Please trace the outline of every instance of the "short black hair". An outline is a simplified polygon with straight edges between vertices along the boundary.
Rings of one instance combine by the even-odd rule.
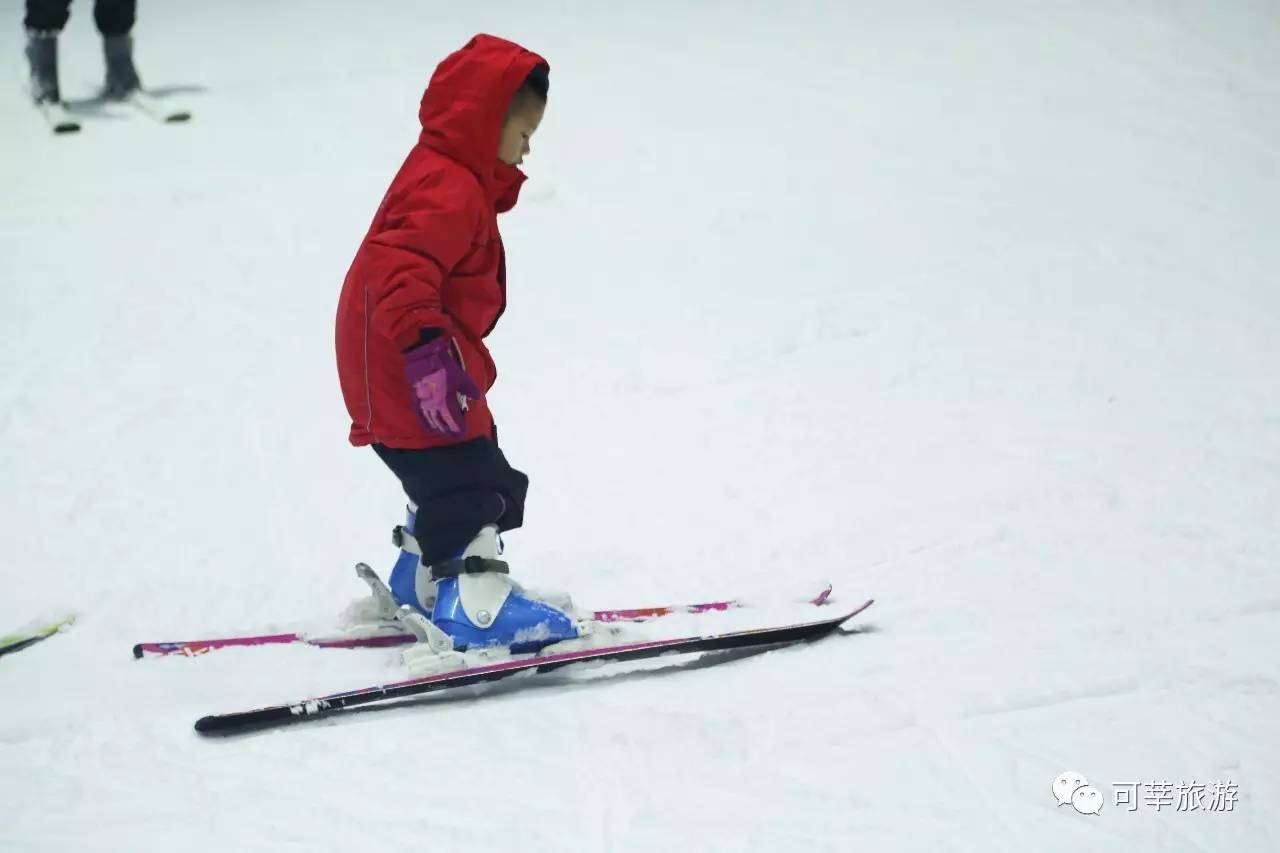
[[[549,87],[549,66],[540,63],[532,69],[523,82],[522,87],[529,89],[544,102],[548,99]]]

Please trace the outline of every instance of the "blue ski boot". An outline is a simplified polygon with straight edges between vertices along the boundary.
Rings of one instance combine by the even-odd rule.
[[[398,604],[412,606],[429,617],[434,599],[434,590],[429,583],[425,583],[420,587],[429,598],[419,599],[418,594],[421,563],[421,551],[415,536],[415,523],[418,506],[410,502],[406,508],[406,521],[404,527],[396,527],[393,532],[393,543],[401,549],[390,576],[388,585]]]
[[[420,563],[420,548],[412,533],[416,509],[411,504],[406,526],[397,529],[396,540],[402,550],[392,572],[389,586],[396,600],[417,610],[452,640],[453,650],[498,646],[516,653],[533,653],[548,645],[580,637],[574,619],[562,609],[536,597],[511,580],[507,564],[501,560],[497,526],[486,524],[457,557],[428,566]]]

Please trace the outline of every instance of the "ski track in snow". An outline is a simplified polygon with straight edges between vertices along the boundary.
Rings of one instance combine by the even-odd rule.
[[[59,609],[81,614],[73,628],[0,662],[0,851],[347,851],[418,843],[447,850],[934,851],[1276,851],[1280,768],[1280,418],[1280,18],[1264,3],[980,4],[690,3],[427,6],[402,0],[256,4],[173,1],[142,6],[136,34],[142,78],[195,111],[190,125],[166,127],[119,109],[84,115],[81,135],[55,139],[15,85],[0,89],[0,380],[0,632]],[[339,283],[377,202],[416,134],[416,104],[434,63],[479,30],[511,36],[550,57],[553,93],[520,206],[502,221],[511,268],[509,309],[490,341],[502,375],[491,396],[508,455],[533,478],[526,528],[506,537],[515,572],[536,586],[566,587],[586,606],[657,604],[834,581],[838,607],[877,598],[851,635],[723,663],[569,669],[528,683],[409,703],[231,740],[202,741],[190,729],[196,717],[403,678],[394,650],[233,649],[194,659],[131,660],[132,643],[319,625],[363,592],[349,566],[364,559],[385,573],[403,498],[371,453],[349,449],[331,346]],[[1114,784],[1234,780],[1240,799],[1231,813],[1115,808]],[[88,5],[79,3],[61,43],[65,95],[83,98],[101,60]],[[1083,772],[1108,800],[1097,817],[1056,806],[1049,784],[1066,768]],[[739,625],[743,612],[672,620],[670,630]],[[17,8],[0,41],[19,78]]]

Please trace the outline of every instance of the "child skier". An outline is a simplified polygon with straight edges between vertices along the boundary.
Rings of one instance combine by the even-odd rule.
[[[38,104],[61,103],[57,57],[58,37],[69,19],[71,0],[26,0],[24,22],[27,38],[26,51],[29,67],[32,99]],[[141,86],[133,61],[133,42],[131,33],[136,17],[136,0],[94,0],[94,20],[102,36],[106,71],[105,79],[101,92],[103,99],[122,100],[134,94]]]
[[[512,582],[500,554],[499,532],[521,526],[528,480],[505,459],[485,396],[497,374],[484,340],[505,309],[507,269],[496,217],[514,206],[525,176],[518,168],[541,121],[549,89],[549,65],[544,59],[512,42],[479,34],[439,64],[420,103],[421,134],[389,188],[344,280],[337,313],[336,351],[342,392],[353,423],[348,440],[355,446],[370,445],[400,481],[410,500],[406,525],[395,532],[402,550],[388,584],[398,603],[415,607],[452,638],[456,647],[524,644],[543,645],[578,636],[574,622],[562,609],[539,599]]]

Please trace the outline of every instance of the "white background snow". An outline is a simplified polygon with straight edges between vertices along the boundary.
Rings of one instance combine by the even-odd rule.
[[[692,3],[142,2],[135,36],[142,78],[195,110],[190,126],[162,126],[118,107],[88,118],[79,137],[54,138],[24,98],[19,2],[5,0],[0,120],[0,633],[42,612],[79,611],[73,630],[0,661],[0,851],[782,851],[1273,851],[1280,846],[1280,13],[1274,2],[1107,2]],[[520,40],[552,61],[552,96],[520,206],[502,221],[511,270],[509,310],[490,339],[502,375],[491,397],[509,457],[533,478],[526,527],[506,539],[516,573],[598,607],[694,600],[830,577],[842,606],[875,596],[858,634],[705,669],[616,678],[366,714],[228,741],[202,741],[190,728],[196,717],[398,678],[394,653],[273,648],[134,662],[131,644],[286,627],[335,615],[362,593],[352,563],[388,570],[403,495],[370,450],[349,448],[333,357],[333,316],[342,276],[384,190],[416,135],[416,103],[436,61],[481,30]],[[1233,812],[1114,807],[1116,784],[1233,781],[1240,795]],[[81,0],[62,41],[64,96],[90,96],[102,69],[89,3]],[[1109,800],[1098,817],[1057,806],[1049,785],[1063,769],[1083,772]]]

